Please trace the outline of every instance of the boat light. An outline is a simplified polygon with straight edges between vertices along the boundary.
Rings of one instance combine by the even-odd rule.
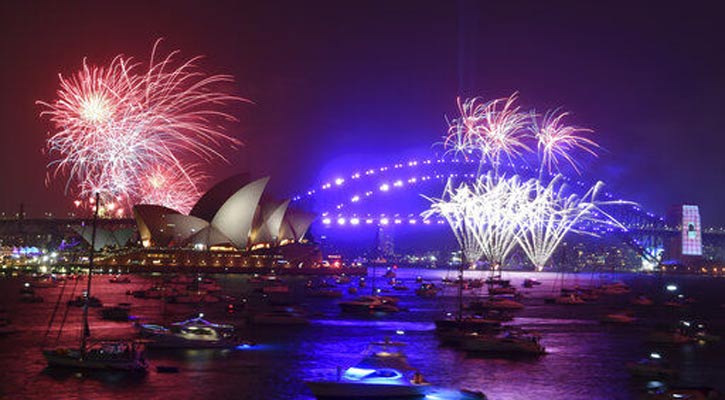
[[[654,352],[650,354],[650,357],[653,359],[661,359],[661,355],[658,353]]]
[[[403,330],[396,330],[396,334],[399,335],[404,335],[405,333],[405,331]]]
[[[674,284],[668,284],[666,287],[667,290],[671,292],[677,291],[678,289],[678,287]]]

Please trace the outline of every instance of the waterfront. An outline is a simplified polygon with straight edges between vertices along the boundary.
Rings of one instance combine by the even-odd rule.
[[[419,369],[430,382],[447,387],[481,390],[492,399],[556,398],[561,399],[638,399],[647,381],[632,379],[624,365],[656,350],[662,352],[680,372],[675,384],[683,386],[712,386],[722,392],[725,379],[725,345],[721,342],[667,347],[646,345],[645,338],[654,325],[677,318],[678,313],[707,320],[713,332],[720,334],[725,330],[725,309],[720,291],[722,280],[685,276],[663,277],[629,274],[615,275],[565,275],[565,286],[597,284],[620,279],[630,285],[634,293],[645,292],[657,298],[665,283],[676,283],[683,294],[696,297],[699,302],[683,310],[656,308],[633,308],[640,322],[632,326],[603,326],[597,319],[607,311],[624,307],[628,296],[609,297],[592,304],[573,306],[545,304],[542,298],[552,293],[552,285],[561,285],[561,275],[544,273],[535,276],[544,283],[536,289],[524,289],[526,306],[511,323],[540,332],[548,354],[534,359],[503,359],[470,357],[452,348],[439,346],[432,320],[455,307],[456,287],[449,287],[436,298],[419,298],[411,290],[394,292],[407,311],[381,316],[359,316],[341,313],[335,299],[308,298],[303,295],[307,277],[289,278],[294,295],[311,313],[311,324],[303,327],[264,327],[245,324],[242,309],[229,313],[224,302],[203,307],[163,304],[160,300],[136,299],[126,295],[126,290],[147,288],[152,278],[133,275],[131,285],[109,284],[106,276],[95,276],[93,294],[109,305],[132,301],[132,313],[148,321],[177,320],[202,310],[210,320],[235,323],[244,339],[254,341],[256,345],[244,350],[151,350],[147,356],[152,366],[144,377],[130,377],[114,374],[85,375],[48,370],[39,350],[60,288],[35,290],[46,299],[44,303],[28,304],[17,302],[23,278],[7,278],[0,281],[3,308],[20,332],[0,338],[0,360],[5,366],[0,390],[5,398],[186,398],[311,399],[312,395],[303,381],[335,377],[336,366],[349,366],[355,363],[369,342],[391,336],[408,343],[407,353],[411,365]],[[252,308],[264,300],[246,282],[250,275],[216,275],[226,294],[238,295],[244,292]],[[135,333],[131,323],[102,321],[92,308],[91,328],[94,338],[129,337]],[[456,273],[440,270],[400,269],[397,274],[411,289],[417,276],[437,282],[448,274],[452,278]],[[66,342],[75,340],[79,333],[80,308],[71,308],[62,337]],[[505,273],[517,287],[531,273]],[[179,374],[160,374],[154,368],[159,365],[179,367]],[[377,278],[377,287],[387,288],[384,278]],[[466,271],[473,277],[482,273]]]

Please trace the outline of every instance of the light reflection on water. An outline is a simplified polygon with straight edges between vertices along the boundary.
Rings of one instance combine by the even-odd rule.
[[[102,278],[95,281],[94,293],[108,305],[131,301],[133,313],[147,321],[178,320],[203,310],[210,320],[237,323],[243,338],[257,344],[244,350],[154,350],[147,354],[152,366],[147,376],[131,377],[115,374],[79,374],[47,369],[39,351],[59,289],[38,289],[46,301],[39,304],[17,304],[21,280],[0,280],[0,299],[9,316],[23,332],[0,339],[0,363],[7,366],[0,381],[0,394],[10,398],[48,399],[50,393],[59,398],[172,398],[309,399],[312,395],[304,384],[305,380],[334,379],[338,365],[344,369],[357,363],[369,342],[391,336],[408,343],[407,352],[410,364],[419,369],[429,382],[446,387],[482,390],[492,399],[521,399],[540,398],[563,399],[625,399],[638,397],[646,382],[631,379],[623,365],[655,350],[660,351],[681,369],[679,384],[719,386],[725,379],[725,346],[722,342],[700,346],[665,347],[646,344],[644,339],[655,321],[676,317],[674,310],[633,309],[643,323],[622,327],[601,325],[597,319],[604,313],[627,307],[624,297],[607,299],[603,304],[570,307],[545,304],[540,298],[553,293],[554,274],[535,275],[545,284],[524,292],[539,299],[525,301],[527,306],[512,323],[541,332],[548,354],[534,359],[503,359],[472,357],[448,347],[441,347],[435,337],[433,320],[456,308],[456,287],[447,287],[438,298],[426,299],[415,297],[413,280],[418,274],[437,283],[448,272],[427,270],[399,270],[398,274],[412,290],[385,292],[401,298],[401,305],[410,311],[380,316],[341,314],[336,299],[305,298],[302,294],[305,278],[293,278],[295,294],[314,315],[310,325],[299,327],[262,327],[245,325],[241,311],[229,314],[222,303],[202,307],[163,304],[158,300],[140,300],[126,296],[124,291],[149,287],[149,281],[135,276],[131,285],[112,285]],[[722,335],[725,322],[724,309],[718,305],[725,301],[720,293],[721,282],[687,277],[676,277],[677,285],[699,297],[704,305],[689,312],[703,315],[716,325],[712,328]],[[566,277],[567,286],[597,284],[616,278],[627,281],[636,292],[654,293],[661,282],[654,277],[578,275]],[[123,337],[134,334],[131,324],[101,321],[92,309],[92,328],[94,337]],[[218,281],[229,295],[245,295],[253,305],[261,300],[245,283],[247,276],[225,276]],[[66,327],[78,326],[80,309],[69,309]],[[61,334],[61,340],[72,342],[78,337],[79,329],[69,329]],[[177,366],[179,373],[164,374],[156,372],[155,366]],[[513,273],[514,285],[533,274]],[[480,277],[482,273],[466,271],[466,277]],[[385,280],[378,278],[377,287],[386,288]],[[406,332],[403,336],[395,335],[398,330]]]

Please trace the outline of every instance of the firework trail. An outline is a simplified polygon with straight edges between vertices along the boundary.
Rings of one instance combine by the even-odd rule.
[[[67,176],[66,191],[77,191],[81,198],[100,192],[105,202],[122,199],[128,206],[145,197],[149,171],[166,168],[165,174],[180,182],[186,180],[194,189],[192,197],[198,193],[195,171],[185,171],[185,165],[192,159],[207,162],[217,159],[224,159],[219,150],[224,145],[237,146],[239,141],[225,133],[221,123],[236,120],[222,109],[231,103],[246,100],[228,93],[224,88],[234,81],[229,75],[207,75],[197,67],[198,57],[177,63],[178,50],[163,57],[156,56],[160,40],[155,43],[147,66],[123,56],[116,56],[107,67],[91,66],[84,60],[82,69],[68,78],[59,75],[61,85],[53,102],[37,101],[45,108],[40,115],[50,119],[54,129],[47,139],[47,152],[54,158],[49,165],[53,170],[52,177]]]

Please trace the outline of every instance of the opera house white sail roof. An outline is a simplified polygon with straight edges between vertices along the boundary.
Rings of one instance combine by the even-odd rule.
[[[270,177],[250,181],[247,175],[235,175],[212,187],[195,205],[188,216],[171,209],[156,205],[140,204],[133,208],[142,242],[145,247],[192,247],[230,246],[240,249],[246,249],[262,244],[274,246],[286,241],[301,241],[315,217],[313,214],[289,208],[289,200],[278,200],[262,197]]]

